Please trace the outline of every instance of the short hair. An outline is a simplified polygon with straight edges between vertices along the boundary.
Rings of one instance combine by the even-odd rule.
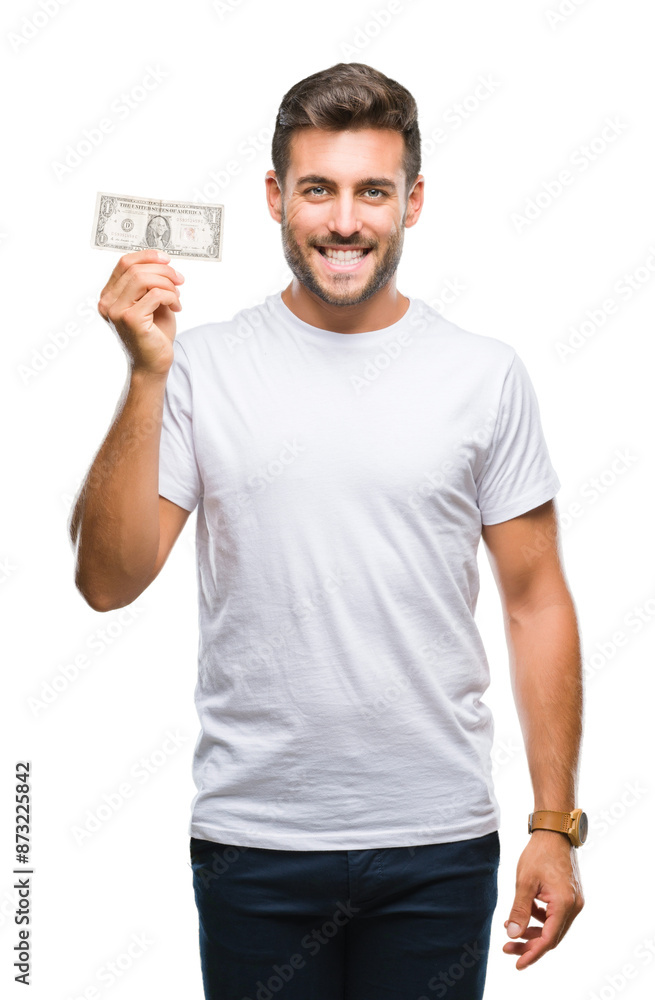
[[[362,63],[339,63],[311,75],[297,83],[284,95],[277,114],[272,143],[272,160],[279,186],[283,190],[290,162],[290,148],[294,132],[301,129],[316,128],[330,131],[357,130],[368,128],[390,129],[402,133],[404,141],[403,167],[406,178],[408,193],[418,176],[421,165],[421,141],[416,100],[405,87],[372,67]]]

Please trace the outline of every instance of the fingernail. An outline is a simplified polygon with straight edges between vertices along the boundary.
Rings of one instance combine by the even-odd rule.
[[[170,260],[170,256],[162,251],[158,251],[157,255],[160,260],[166,262]]]
[[[181,281],[184,281],[184,278],[182,274],[176,270],[175,269],[175,274],[177,278]]]
[[[514,922],[510,922],[507,928],[508,935],[511,937],[517,937],[519,934],[521,929],[519,925]]]

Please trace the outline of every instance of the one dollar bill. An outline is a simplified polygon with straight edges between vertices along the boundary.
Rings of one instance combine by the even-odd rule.
[[[163,250],[171,256],[214,261],[222,261],[223,205],[168,201],[99,192],[97,196],[91,243],[94,248],[117,251],[123,253],[151,248]]]

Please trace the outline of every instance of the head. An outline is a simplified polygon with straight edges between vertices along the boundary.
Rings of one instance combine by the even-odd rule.
[[[330,305],[354,305],[367,299],[394,280],[402,251],[405,229],[417,222],[423,202],[423,179],[420,173],[420,137],[416,101],[405,88],[371,67],[360,63],[341,63],[301,80],[284,96],[278,112],[272,146],[273,169],[266,176],[269,211],[280,224],[285,257],[294,275],[308,290]],[[331,262],[326,248],[352,253],[363,250],[363,257],[345,263]]]
[[[168,223],[163,217],[159,216],[151,219],[149,223],[149,230],[159,237],[164,235],[168,229]]]

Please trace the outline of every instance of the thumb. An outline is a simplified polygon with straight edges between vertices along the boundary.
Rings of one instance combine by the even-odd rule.
[[[509,920],[504,923],[507,929],[508,936],[511,938],[523,937],[529,923],[531,910],[531,900],[525,899],[517,894],[509,916]]]

